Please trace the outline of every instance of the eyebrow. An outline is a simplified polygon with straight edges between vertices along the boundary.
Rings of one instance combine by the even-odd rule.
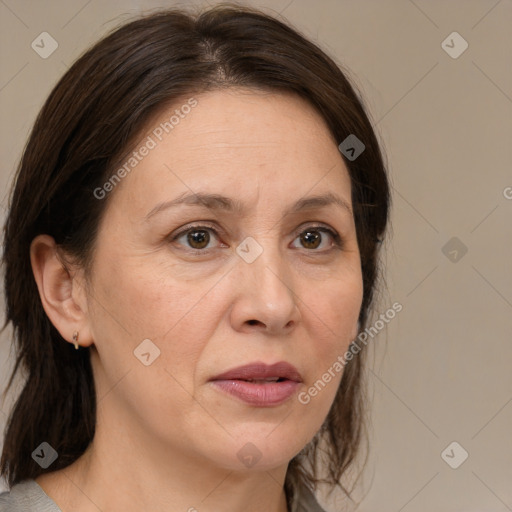
[[[185,192],[176,198],[156,205],[145,217],[146,221],[155,215],[165,210],[182,205],[197,206],[201,206],[213,210],[230,212],[243,217],[246,209],[241,201],[218,194],[202,193],[193,193]],[[351,207],[345,200],[335,194],[330,192],[320,195],[315,195],[300,199],[287,208],[284,213],[286,215],[310,209],[318,209],[330,206],[337,206],[352,216],[353,214]]]

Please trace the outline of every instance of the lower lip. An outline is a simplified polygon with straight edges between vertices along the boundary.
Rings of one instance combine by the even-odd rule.
[[[257,383],[238,380],[216,380],[212,383],[225,392],[232,395],[249,404],[262,407],[278,405],[284,402],[292,396],[300,385],[297,381],[286,380],[279,382]]]

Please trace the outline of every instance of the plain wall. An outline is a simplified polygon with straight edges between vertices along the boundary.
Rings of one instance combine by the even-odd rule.
[[[444,1],[276,0],[247,2],[282,15],[350,70],[357,86],[361,89],[386,152],[393,191],[392,238],[384,245],[387,286],[378,307],[377,316],[398,301],[404,309],[370,342],[375,358],[368,372],[371,401],[370,457],[358,493],[363,499],[357,511],[452,512],[504,512],[512,509],[512,265],[512,1],[459,0]],[[36,114],[55,83],[83,50],[126,16],[164,6],[188,4],[169,1],[50,1],[6,0],[0,4],[1,42],[1,175],[3,222],[11,179]],[[56,51],[45,60],[30,47],[33,40],[45,30],[59,43]],[[440,454],[454,441],[469,453],[468,459],[455,470],[447,464]],[[2,390],[12,363],[10,330],[1,337],[0,353]],[[458,58],[451,58],[441,43],[453,53],[461,48],[462,40],[448,36],[456,30],[470,45]],[[0,414],[2,430],[14,394],[10,395]],[[325,503],[331,511],[342,510],[333,498]],[[458,446],[447,458],[455,462],[462,452]]]

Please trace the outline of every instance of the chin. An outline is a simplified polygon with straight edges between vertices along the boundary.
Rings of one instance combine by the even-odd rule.
[[[256,424],[251,428],[245,425],[243,434],[239,433],[217,443],[212,441],[209,447],[209,458],[215,460],[219,466],[231,471],[266,471],[287,465],[305,446],[312,436],[307,436],[303,433],[291,432],[285,428],[280,432],[278,423],[271,428],[267,425]]]

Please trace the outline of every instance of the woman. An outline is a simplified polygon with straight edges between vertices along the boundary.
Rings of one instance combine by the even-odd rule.
[[[389,188],[381,151],[363,106],[339,67],[316,46],[280,21],[254,10],[224,5],[195,16],[172,9],[124,24],[83,55],[56,85],[36,121],[18,171],[5,230],[4,254],[7,319],[14,327],[17,349],[16,368],[27,369],[27,381],[12,411],[5,438],[0,467],[12,490],[0,497],[0,510],[95,511],[321,511],[313,493],[320,481],[336,488],[358,452],[363,431],[363,396],[361,384],[364,350],[350,360],[343,355],[368,322],[378,273],[378,249],[388,220]]]

